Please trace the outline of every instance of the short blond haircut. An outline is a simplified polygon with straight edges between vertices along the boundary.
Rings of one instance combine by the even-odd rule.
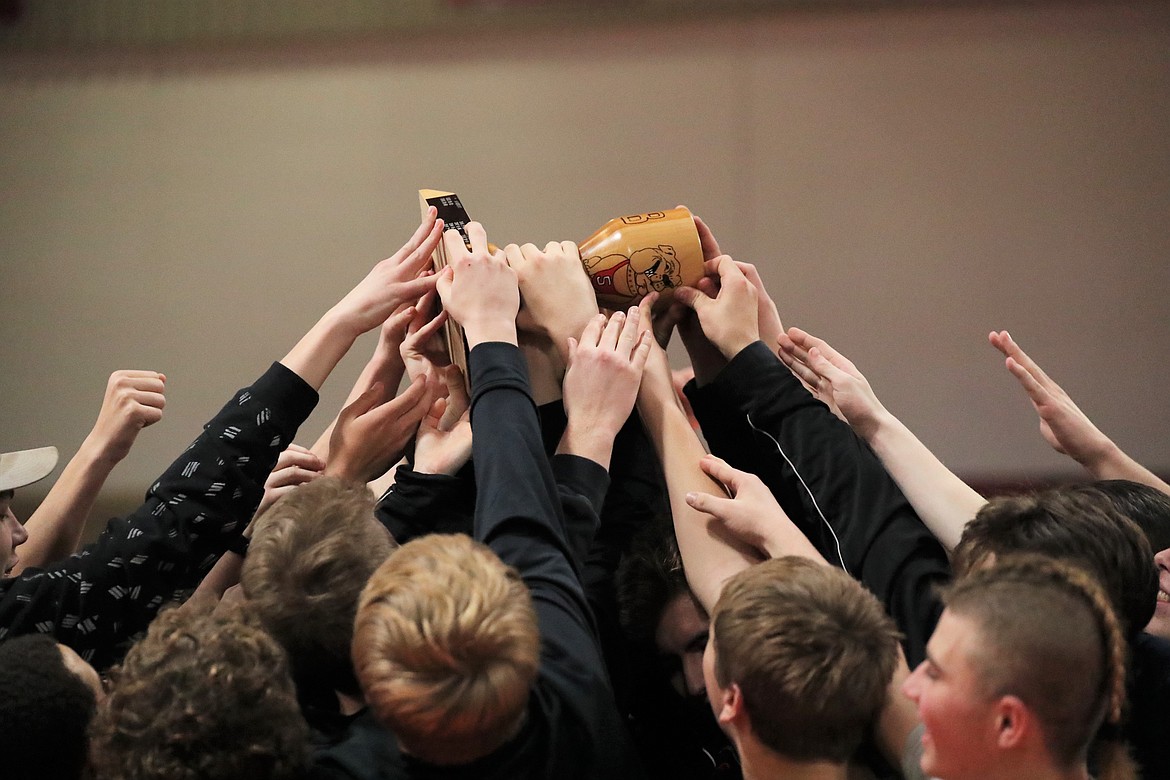
[[[530,593],[516,570],[504,564],[490,549],[464,535],[426,535],[399,548],[373,575],[361,596],[353,638],[354,665],[367,701],[379,721],[394,733],[408,753],[433,763],[462,765],[491,752],[513,735],[525,710],[539,662],[540,636]]]

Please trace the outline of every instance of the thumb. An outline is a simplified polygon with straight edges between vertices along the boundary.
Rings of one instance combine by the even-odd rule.
[[[385,388],[382,382],[375,382],[356,399],[343,409],[339,417],[346,419],[352,419],[362,416],[380,404],[383,400]]]
[[[454,273],[454,268],[446,265],[436,278],[436,289],[440,298],[445,306],[449,299]]]
[[[724,515],[723,508],[723,504],[733,499],[720,498],[710,494],[701,492],[688,492],[685,497],[688,506],[696,510],[713,516],[722,520]]]
[[[698,313],[702,306],[706,304],[709,298],[694,287],[684,286],[674,289],[674,299],[682,303]]]

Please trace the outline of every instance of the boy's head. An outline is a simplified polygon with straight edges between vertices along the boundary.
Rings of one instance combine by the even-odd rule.
[[[753,566],[727,581],[714,610],[704,668],[710,702],[720,723],[740,741],[750,736],[769,749],[788,760],[845,762],[859,746],[883,706],[898,656],[898,632],[876,598],[842,571],[801,558],[784,557]]]
[[[350,696],[360,695],[351,660],[351,644],[358,600],[365,583],[394,549],[395,543],[374,516],[372,495],[366,487],[323,476],[294,490],[258,518],[240,580],[250,607],[267,630],[287,649],[296,680],[313,679]]]
[[[4,777],[19,780],[48,777],[66,779],[80,777],[86,762],[87,732],[101,689],[96,672],[70,649],[57,643],[47,635],[26,635],[0,644],[0,763]]]
[[[353,642],[354,665],[368,704],[382,724],[393,732],[406,752],[431,763],[463,764],[490,753],[518,732],[539,664],[540,636],[530,593],[516,571],[503,563],[490,549],[462,534],[423,536],[404,545],[385,561],[368,583],[360,600]]]
[[[903,692],[916,703],[925,729],[921,769],[932,776],[964,778],[1029,774],[1026,764],[1029,752],[1043,754],[1043,760],[1070,776],[1085,764],[1087,747],[1104,719],[1117,723],[1125,694],[1125,640],[1108,598],[1093,576],[1075,566],[1040,555],[1009,555],[958,580],[944,595],[946,608],[928,645],[928,657],[903,684]]]
[[[58,454],[55,447],[44,447],[37,449],[0,453],[0,577],[8,574],[19,561],[15,548],[27,540],[27,535],[21,523],[10,509],[15,490],[36,482],[50,474],[58,461]]]
[[[91,763],[95,776],[137,780],[232,779],[283,780],[302,777],[307,768],[309,731],[299,711],[284,650],[245,611],[212,612],[195,604],[159,613],[144,638],[131,648],[123,664],[111,673],[111,691],[97,712],[91,731]]]
[[[1067,562],[1089,571],[1104,587],[1127,634],[1131,636],[1142,630],[1153,615],[1158,587],[1158,577],[1149,543],[1140,528],[1117,509],[1112,499],[1090,484],[1058,488],[1027,495],[996,498],[988,502],[965,528],[959,543],[954,550],[953,565],[956,580],[1007,555],[1030,552]]]
[[[673,687],[681,696],[706,698],[701,659],[708,640],[708,618],[689,590],[670,517],[656,517],[636,534],[621,561],[616,578],[620,622],[626,635],[634,643],[653,644]]]

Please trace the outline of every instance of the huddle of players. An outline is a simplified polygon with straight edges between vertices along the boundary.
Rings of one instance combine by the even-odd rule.
[[[482,226],[444,233],[432,210],[399,254],[381,263],[255,384],[237,394],[152,488],[142,508],[77,555],[0,580],[0,684],[28,734],[28,714],[52,699],[73,712],[75,752],[56,750],[59,776],[129,777],[847,777],[862,773],[944,777],[1154,777],[1164,767],[1170,668],[1170,489],[1111,445],[1004,332],[991,336],[1035,404],[1050,441],[1108,481],[987,502],[960,482],[882,407],[857,369],[821,340],[783,326],[754,269],[726,256],[698,219],[709,276],[659,305],[654,295],[627,312],[599,314],[574,245],[567,242],[490,251]],[[311,451],[288,446],[327,375],[358,335],[381,326],[379,346],[334,425]],[[127,639],[146,629],[109,675],[108,693],[83,686],[64,667],[48,634],[103,670],[122,656]],[[468,378],[444,363],[432,344],[448,317],[463,327],[469,349]],[[695,378],[676,389],[663,348],[676,331],[690,356]],[[18,751],[43,775],[47,753],[27,735]],[[449,267],[436,277],[425,270],[438,241],[445,241]],[[368,489],[405,455],[380,501]],[[195,588],[211,595],[160,612]],[[677,653],[676,693],[662,659]]]

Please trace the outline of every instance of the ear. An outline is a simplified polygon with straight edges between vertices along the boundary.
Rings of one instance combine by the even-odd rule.
[[[994,712],[996,719],[996,733],[997,745],[1003,749],[1019,748],[1036,728],[1035,717],[1025,703],[1016,696],[1007,695],[1000,698],[995,705]]]
[[[729,724],[742,718],[745,714],[742,692],[737,683],[732,682],[729,686],[721,690],[721,700],[718,707],[717,720],[722,725]]]

